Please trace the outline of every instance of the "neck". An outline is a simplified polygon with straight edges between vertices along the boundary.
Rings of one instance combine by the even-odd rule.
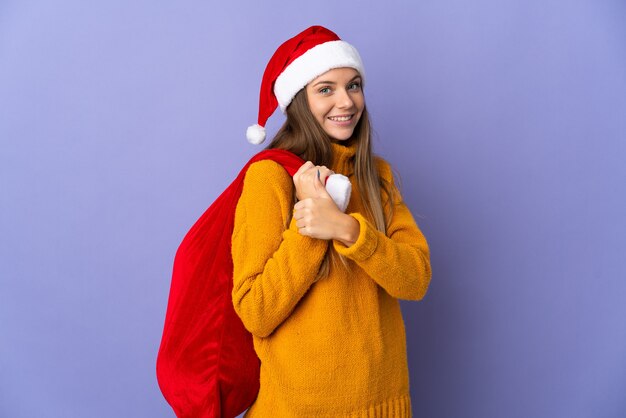
[[[332,169],[335,172],[349,176],[353,174],[354,162],[354,157],[356,153],[357,146],[357,142],[352,140],[341,141],[331,140],[331,147],[333,151],[334,161]]]

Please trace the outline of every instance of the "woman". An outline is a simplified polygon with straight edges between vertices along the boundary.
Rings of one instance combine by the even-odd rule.
[[[233,272],[233,304],[245,327],[253,334],[254,348],[261,362],[260,389],[256,400],[246,413],[246,417],[297,417],[324,416],[411,417],[405,331],[398,299],[419,300],[425,296],[431,277],[428,245],[395,185],[389,163],[372,155],[370,125],[363,93],[364,71],[358,51],[321,26],[313,26],[281,45],[268,64],[262,82],[258,124],[248,129],[248,139],[254,143],[263,142],[265,134],[263,126],[278,104],[288,117],[267,148],[282,148],[297,154],[306,162],[292,178],[279,164],[271,160],[256,161],[248,169],[236,211],[232,238]],[[339,209],[324,187],[326,178],[335,172],[349,177],[353,192],[345,213]]]

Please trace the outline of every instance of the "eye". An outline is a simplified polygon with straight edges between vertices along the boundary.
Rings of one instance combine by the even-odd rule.
[[[319,92],[323,94],[326,94],[330,92],[330,88],[328,87],[324,87],[320,89]]]
[[[350,90],[356,90],[360,89],[361,84],[359,83],[361,82],[354,82],[350,84],[349,87]]]

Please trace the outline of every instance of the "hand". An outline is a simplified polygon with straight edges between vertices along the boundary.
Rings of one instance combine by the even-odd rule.
[[[316,198],[307,198],[296,203],[294,207],[295,211],[293,216],[295,220],[300,234],[320,239],[332,239],[338,236],[339,232],[343,230],[343,226],[346,220],[343,218],[349,216],[340,211],[337,206],[327,192],[323,189],[325,193]]]
[[[331,199],[324,197],[313,199],[309,198],[296,203],[295,208],[294,218],[299,229],[299,234],[325,240],[333,239],[339,241],[348,247],[355,243],[360,233],[360,224],[355,218],[340,211]]]
[[[301,201],[307,198],[314,198],[319,197],[321,193],[326,193],[325,186],[326,178],[335,172],[324,166],[316,166],[310,161],[305,162],[293,176],[293,180],[296,190],[296,196],[299,201]]]

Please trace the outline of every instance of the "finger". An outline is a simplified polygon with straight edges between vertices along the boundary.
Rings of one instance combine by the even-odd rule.
[[[302,165],[296,172],[293,176],[294,185],[302,181],[302,179],[306,179],[307,175],[309,172],[311,168],[315,167],[315,165],[310,161],[308,161]]]
[[[308,161],[306,162],[300,166],[294,175],[294,176],[297,174],[301,174],[301,173],[306,171],[315,165],[310,161]]]
[[[325,185],[326,183],[327,178],[335,172],[329,169],[325,166],[320,166],[319,169],[321,175],[320,178],[320,182]]]
[[[305,214],[303,210],[295,210],[292,216],[293,216],[293,218],[297,220],[302,219],[305,215]]]
[[[311,198],[305,198],[305,199],[298,201],[294,206],[295,209],[300,210],[305,209],[307,206],[309,201],[311,201]]]
[[[300,166],[299,170],[301,171],[305,171],[309,169],[310,167],[314,166],[313,162],[309,160],[310,161],[307,161],[303,164]]]
[[[302,224],[303,225],[298,226],[298,231],[300,234],[301,235],[308,235],[308,229],[306,225]]]

